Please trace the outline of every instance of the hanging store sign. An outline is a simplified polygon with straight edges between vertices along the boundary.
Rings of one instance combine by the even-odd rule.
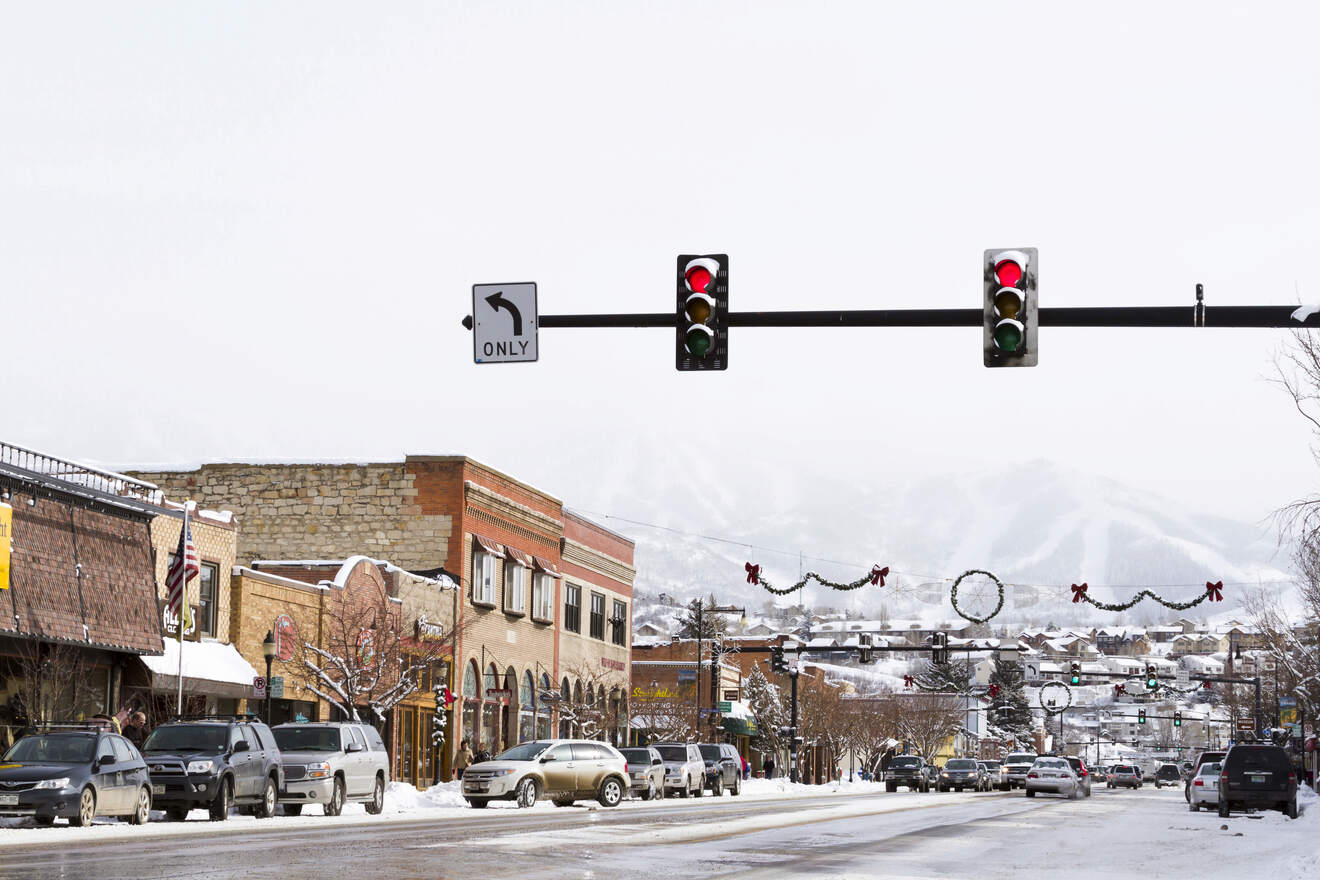
[[[418,641],[429,640],[440,640],[444,638],[445,634],[442,625],[428,621],[425,615],[419,615],[415,622],[415,636]]]
[[[10,570],[12,515],[12,508],[9,504],[0,503],[0,590],[9,590]]]
[[[277,657],[281,662],[289,662],[294,656],[296,641],[296,628],[293,620],[289,614],[281,614],[276,619],[273,626],[276,645]]]

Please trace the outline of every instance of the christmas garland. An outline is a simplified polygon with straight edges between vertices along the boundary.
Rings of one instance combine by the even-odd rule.
[[[1038,693],[1038,703],[1040,708],[1050,715],[1056,715],[1061,714],[1071,707],[1073,702],[1073,693],[1069,686],[1059,681],[1050,681],[1042,685]],[[1051,688],[1062,688],[1067,698],[1067,702],[1061,707],[1057,707],[1051,704],[1047,705],[1045,698],[1045,692]]]
[[[955,612],[965,619],[973,623],[982,624],[995,617],[1003,608],[1005,591],[1003,583],[991,572],[973,569],[963,572],[953,583],[950,590],[950,600]],[[981,574],[991,579],[996,584],[998,595],[998,602],[994,609],[987,615],[983,617],[974,616],[965,612],[959,607],[957,598],[959,585],[964,578],[976,574]]]
[[[803,579],[792,586],[783,589],[775,588],[760,575],[760,566],[747,562],[745,568],[747,575],[747,583],[760,585],[769,592],[776,595],[787,595],[804,588],[808,582],[813,580],[822,585],[840,591],[850,591],[858,589],[868,584],[885,586],[885,579],[889,574],[889,568],[874,565],[870,573],[855,581],[846,584],[833,582],[823,578],[814,572],[808,572]]]
[[[1125,611],[1133,607],[1144,599],[1149,598],[1168,608],[1181,611],[1190,609],[1208,600],[1217,602],[1223,600],[1223,582],[1207,582],[1205,591],[1195,599],[1185,602],[1172,602],[1147,589],[1140,590],[1132,599],[1125,603],[1106,603],[1095,600],[1088,594],[1088,583],[1071,585],[1073,603],[1085,602],[1102,610],[1117,612]]]

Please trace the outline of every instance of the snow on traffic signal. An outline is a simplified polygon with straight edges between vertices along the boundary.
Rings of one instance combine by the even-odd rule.
[[[1038,358],[1037,343],[1038,314],[1037,291],[1037,250],[1033,248],[991,249],[984,252],[983,266],[984,302],[983,358],[985,367],[1012,367],[1035,366]]]
[[[676,300],[676,368],[681,371],[725,370],[728,364],[727,342],[728,330],[728,256],[724,254],[706,255],[679,255],[677,259]]]

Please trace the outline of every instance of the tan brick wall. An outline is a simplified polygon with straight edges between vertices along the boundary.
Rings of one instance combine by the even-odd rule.
[[[278,616],[287,613],[294,621],[297,640],[320,644],[322,588],[290,582],[284,579],[242,569],[231,580],[230,629],[236,649],[260,674],[265,672],[263,645],[266,634],[271,631]],[[304,684],[308,679],[303,670],[297,652],[288,662],[274,659],[271,674],[285,676],[285,699],[306,700],[319,704],[317,719],[328,718],[329,706],[305,690]]]
[[[344,559],[358,553],[386,559],[405,569],[424,569],[442,566],[448,555],[453,515],[422,511],[412,473],[407,472],[403,463],[340,465],[324,464],[290,465],[225,464],[207,464],[195,471],[143,472],[143,478],[157,484],[171,500],[193,499],[202,507],[233,510],[241,524],[236,557],[242,565],[254,559]]]
[[[192,516],[189,521],[194,543],[201,563],[215,566],[216,581],[215,599],[217,607],[215,614],[215,633],[212,637],[221,642],[230,642],[230,618],[231,572],[236,560],[237,531],[234,522],[227,523],[203,516]],[[155,576],[158,603],[167,599],[166,581],[170,556],[177,550],[183,519],[170,516],[157,516],[151,522],[151,538],[155,559]],[[191,580],[186,587],[186,600],[192,607],[199,603],[201,580],[200,576]]]

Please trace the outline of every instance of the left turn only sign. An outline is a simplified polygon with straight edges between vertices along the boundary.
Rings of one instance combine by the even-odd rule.
[[[508,284],[477,284],[473,286],[473,319],[474,363],[487,363],[537,361],[538,355],[537,286],[534,281]]]

